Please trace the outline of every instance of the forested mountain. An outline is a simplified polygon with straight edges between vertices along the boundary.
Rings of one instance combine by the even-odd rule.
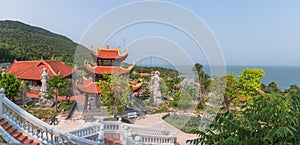
[[[74,42],[70,39],[64,36],[53,33],[47,30],[41,28],[28,25],[18,21],[4,20],[6,21],[0,21],[0,63],[5,62],[12,62],[14,59],[19,60],[36,60],[41,58],[41,55],[45,59],[49,59],[53,56],[54,58],[59,59],[63,61],[68,63],[72,63],[74,54],[78,44]],[[80,46],[80,51],[82,55],[88,54],[88,50],[82,46]]]

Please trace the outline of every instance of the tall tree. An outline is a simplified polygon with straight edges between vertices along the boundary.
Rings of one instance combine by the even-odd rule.
[[[246,101],[249,103],[253,102],[251,101],[252,97],[258,94],[258,90],[260,90],[261,84],[261,77],[265,76],[263,69],[257,68],[249,69],[251,68],[245,68],[239,76],[238,75],[239,81],[239,94],[238,94],[240,98],[245,97],[247,97]]]
[[[60,76],[53,76],[49,79],[51,80],[48,80],[49,88],[48,88],[50,93],[49,94],[50,96],[55,95],[56,105],[56,113],[58,110],[58,97],[60,94],[60,90],[62,94],[63,90],[63,89],[67,88],[66,87],[65,83],[62,77],[62,75],[58,75]]]
[[[198,80],[200,84],[200,92],[201,96],[205,95],[207,93],[210,83],[210,76],[206,73],[204,72],[202,68],[204,67],[201,64],[197,63],[194,66],[193,70],[195,71],[193,72],[196,72]]]
[[[2,88],[2,86],[5,90],[6,97],[14,102],[15,102],[15,98],[18,96],[19,90],[21,84],[19,79],[13,74],[12,73],[8,74],[4,73],[1,73],[0,76],[0,88]]]
[[[70,97],[74,95],[73,87],[72,80],[70,79],[64,79],[64,83],[66,87],[63,89],[62,88],[61,94],[66,97],[66,104],[69,104],[70,102]]]
[[[30,89],[28,86],[29,82],[24,80],[22,80],[20,84],[20,88],[19,88],[21,99],[22,97],[23,105],[26,106],[27,105],[26,103],[25,96],[26,98],[26,93],[31,90]]]
[[[106,106],[107,106],[109,113],[113,114],[116,118],[117,113],[120,112],[124,112],[126,108],[133,104],[133,99],[130,98],[130,94],[132,93],[132,89],[129,84],[128,78],[122,75],[118,74],[111,75],[105,74],[103,74],[103,76],[104,80],[100,80],[97,84],[100,88],[101,96],[101,103]]]
[[[231,102],[232,103],[235,99],[236,99],[239,94],[238,91],[239,93],[239,83],[236,78],[235,74],[231,73],[229,73],[226,77],[226,83],[224,99],[223,103],[228,110]]]

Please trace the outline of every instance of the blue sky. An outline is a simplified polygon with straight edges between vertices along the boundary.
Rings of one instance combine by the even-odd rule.
[[[196,1],[179,1],[169,1],[175,3],[197,14],[206,24],[214,34],[220,45],[226,64],[233,65],[287,65],[300,66],[300,61],[299,57],[300,51],[300,1],[292,0],[287,1],[271,0],[246,0],[244,1],[236,0],[216,1],[218,0]],[[69,0],[63,1],[56,0],[52,1],[47,1],[31,0],[23,1],[11,0],[7,1],[1,0],[0,9],[0,20],[18,20],[28,24],[41,27],[56,33],[65,35],[74,41],[79,42],[88,28],[100,17],[112,9],[119,6],[134,1],[106,1],[102,0],[98,1],[73,1]],[[184,35],[179,33],[178,30],[163,25],[147,23],[139,25],[131,26],[123,30],[109,41],[112,45],[123,45],[123,39],[126,38],[127,43],[148,35],[155,35],[168,38],[178,43],[185,48],[196,47]],[[192,49],[186,51],[190,55],[193,61],[203,63],[208,63],[203,52],[195,54]],[[183,21],[186,19],[179,16],[178,19]]]

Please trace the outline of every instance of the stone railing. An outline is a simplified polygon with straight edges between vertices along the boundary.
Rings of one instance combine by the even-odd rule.
[[[139,138],[140,142],[142,142],[144,144],[170,144],[174,145],[175,141],[176,141],[176,137],[169,135],[163,135],[165,136],[159,135],[160,136],[156,135],[149,135],[139,134],[134,138],[137,140],[136,138],[139,137],[140,139]]]
[[[39,86],[27,86],[31,89],[29,90],[40,90],[42,88]]]
[[[84,137],[84,138],[96,135],[96,133],[97,135],[100,129],[100,124],[96,124],[94,125],[93,125],[82,128],[68,132],[69,133],[76,136],[80,137]]]
[[[35,140],[40,142],[42,144],[78,144],[89,145],[100,144],[97,142],[75,136],[69,133],[66,133],[62,131],[57,129],[33,116],[12,102],[7,98],[5,97],[4,90],[2,87],[0,90],[0,115],[8,121],[15,127],[19,130]]]
[[[101,123],[96,124],[83,128],[76,130],[70,131],[69,133],[76,136],[86,138],[98,135],[98,133],[102,131],[106,133],[120,133],[120,139],[122,143],[130,145],[133,144],[154,144],[173,145],[177,138],[172,135],[167,135],[170,133],[164,129],[166,128],[157,128],[142,126],[130,124],[123,123],[120,121],[101,121]]]
[[[120,133],[120,139],[123,144],[128,145],[137,144],[135,145],[150,144],[154,144],[171,145],[176,141],[176,137],[171,135],[163,128],[155,128],[123,123],[120,121],[102,121],[99,123],[86,127],[66,133],[44,122],[33,116],[6,98],[4,93],[4,89],[0,89],[0,115],[12,124],[16,128],[30,137],[42,144],[67,144],[90,145],[102,145],[105,143],[103,141],[104,133]],[[5,135],[5,139],[12,143],[19,143],[4,130],[0,130],[1,134]],[[93,141],[86,138],[92,137],[94,136],[98,136],[99,141]]]
[[[166,131],[165,127],[161,128],[156,128],[152,127],[142,126],[130,124],[123,124],[129,128],[127,130],[133,133],[140,134],[158,135],[167,135],[169,132]]]

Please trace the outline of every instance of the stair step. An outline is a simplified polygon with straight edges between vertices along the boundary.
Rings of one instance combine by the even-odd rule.
[[[39,143],[35,141],[31,144],[34,145],[39,145]]]
[[[7,124],[3,127],[6,131],[7,130],[12,127],[12,125],[8,123],[9,124]]]
[[[28,138],[22,143],[27,144],[28,144],[33,142],[33,140]]]
[[[22,142],[27,139],[27,136],[22,134],[21,136],[16,139],[21,142]]]
[[[17,131],[11,134],[14,138],[20,137],[18,136],[22,135],[22,133]]]
[[[5,125],[5,124],[9,122],[6,120],[2,120],[0,123],[1,126]]]
[[[11,134],[17,130],[13,127],[10,128],[6,131],[10,134]]]
[[[19,141],[24,144],[30,144],[32,143],[34,145],[39,145],[39,142],[35,141],[32,139],[28,138],[28,136],[18,131],[17,130],[17,129],[12,126],[6,119],[1,116],[0,117],[0,125],[11,135]]]

